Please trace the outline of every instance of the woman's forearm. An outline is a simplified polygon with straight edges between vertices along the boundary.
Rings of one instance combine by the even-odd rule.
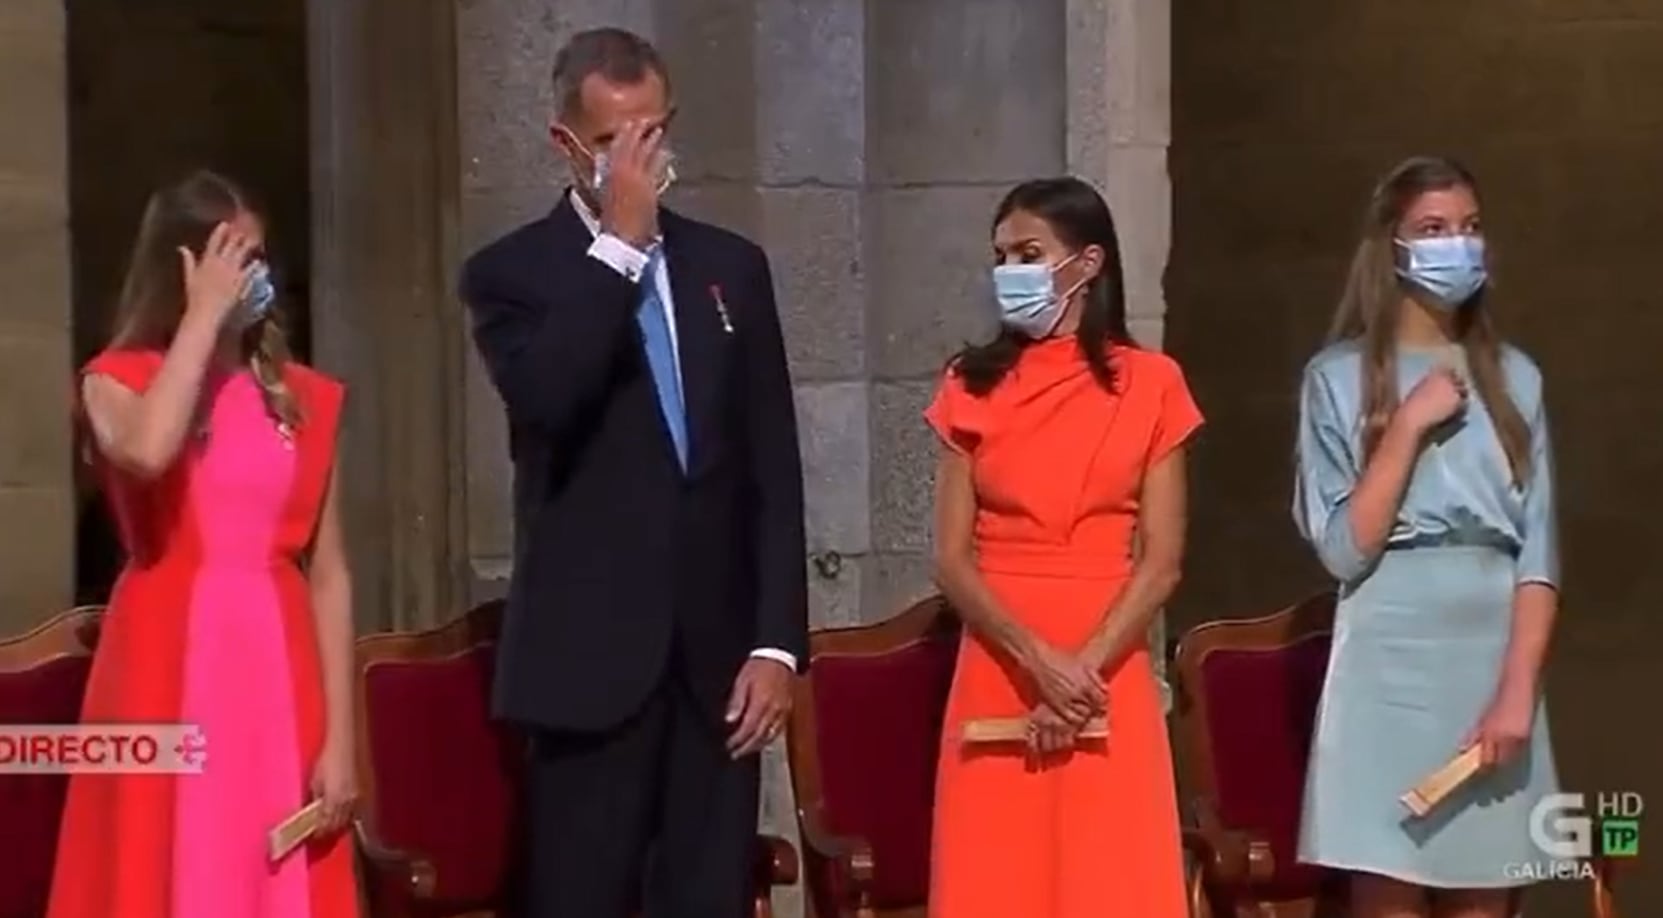
[[[353,627],[351,609],[351,580],[343,571],[313,577],[312,596],[319,648],[327,717],[326,736],[332,742],[350,742],[353,737],[354,724],[353,659]]]
[[[1170,598],[1180,581],[1179,565],[1168,562],[1139,563],[1126,587],[1110,606],[1101,622],[1081,651],[1081,657],[1095,669],[1101,671],[1123,659],[1130,651],[1145,640],[1153,618]]]
[[[1515,588],[1511,628],[1502,675],[1502,690],[1534,695],[1539,688],[1541,671],[1545,661],[1557,612],[1557,591],[1549,585],[1531,582]]]
[[[936,576],[937,585],[965,625],[1013,660],[1022,661],[1030,655],[1034,640],[1033,635],[1004,610],[971,562],[960,559],[938,561]]]
[[[186,320],[170,345],[150,386],[119,416],[92,417],[102,452],[116,465],[142,478],[154,478],[172,466],[196,419],[202,383],[217,344],[217,331],[208,324]],[[98,405],[89,405],[89,411],[97,411]]]
[[[1363,557],[1373,559],[1383,551],[1396,521],[1401,503],[1421,448],[1421,433],[1394,416],[1348,500],[1348,517],[1356,547]]]

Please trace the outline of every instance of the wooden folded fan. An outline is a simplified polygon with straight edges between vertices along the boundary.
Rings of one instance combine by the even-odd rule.
[[[1475,775],[1482,769],[1482,747],[1476,744],[1464,750],[1449,762],[1401,796],[1400,801],[1415,817],[1424,817],[1446,798]]]
[[[313,800],[287,818],[268,834],[268,857],[271,863],[277,863],[321,828],[323,813],[323,801],[319,798]]]
[[[962,740],[967,743],[996,743],[1025,742],[1028,737],[1028,717],[993,717],[973,719],[965,723],[962,733]],[[1077,734],[1078,740],[1093,740],[1106,739],[1109,733],[1107,717],[1100,717],[1090,719]]]

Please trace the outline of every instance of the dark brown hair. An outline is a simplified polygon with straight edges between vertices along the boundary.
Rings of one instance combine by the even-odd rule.
[[[209,171],[198,171],[155,192],[147,202],[118,302],[114,347],[164,350],[170,345],[182,319],[186,303],[181,247],[200,255],[215,227],[246,211],[266,221],[249,196],[232,181]],[[276,304],[266,316],[243,332],[243,353],[262,392],[266,408],[275,421],[295,427],[300,419],[296,401],[283,379],[283,368],[291,356]]]
[[[551,77],[557,105],[562,116],[580,110],[582,85],[588,77],[600,74],[607,82],[634,86],[653,72],[663,81],[667,96],[671,87],[667,69],[660,55],[649,41],[633,33],[615,26],[582,31],[573,36],[556,54]]]
[[[1115,376],[1107,355],[1112,344],[1132,345],[1126,322],[1123,276],[1117,232],[1109,206],[1090,184],[1071,176],[1027,181],[1013,188],[998,205],[992,223],[994,229],[1016,211],[1026,212],[1046,222],[1062,243],[1076,253],[1093,244],[1104,249],[1104,266],[1084,288],[1084,301],[1075,337],[1095,378],[1106,390],[1114,390]],[[985,395],[998,385],[1033,341],[1022,333],[1003,326],[995,338],[985,344],[965,346],[949,363],[971,395]]]
[[[1396,275],[1397,256],[1394,243],[1406,212],[1422,194],[1465,187],[1477,198],[1478,186],[1472,173],[1453,159],[1418,155],[1399,164],[1380,181],[1366,210],[1361,239],[1355,252],[1330,333],[1330,341],[1359,340],[1362,349],[1363,441],[1365,458],[1377,448],[1400,399],[1397,387],[1397,330],[1406,292]],[[1475,389],[1491,415],[1515,482],[1522,484],[1530,476],[1530,428],[1508,392],[1501,362],[1501,343],[1485,303],[1484,290],[1456,309],[1455,332],[1465,353]]]

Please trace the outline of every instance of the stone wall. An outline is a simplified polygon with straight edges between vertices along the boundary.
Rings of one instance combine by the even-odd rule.
[[[1370,188],[1380,173],[1411,152],[1448,152],[1468,161],[1484,184],[1487,228],[1500,263],[1494,305],[1504,330],[1544,367],[1555,428],[1566,573],[1563,616],[1550,665],[1552,726],[1566,787],[1574,791],[1639,790],[1663,800],[1663,743],[1655,730],[1636,728],[1626,704],[1660,694],[1656,652],[1663,585],[1655,559],[1663,534],[1663,499],[1654,483],[1663,459],[1662,363],[1656,357],[1663,324],[1652,268],[1663,229],[1663,185],[1655,181],[1663,132],[1663,6],[1617,0],[1511,0],[1501,3],[1204,0],[1175,6],[1174,133],[1175,225],[1168,344],[1188,370],[1210,424],[1196,460],[1190,573],[1173,616],[1180,623],[1267,611],[1326,585],[1289,520],[1294,398],[1301,364],[1320,344]],[[1649,915],[1663,908],[1663,872],[1635,870],[1623,873],[1623,911]],[[1543,914],[1584,914],[1568,884],[1548,884]]]
[[[71,474],[69,438],[71,339],[68,208],[68,173],[63,10],[58,0],[9,0],[0,10],[0,136],[7,138],[0,146],[0,519],[7,522],[0,530],[0,634],[16,634],[66,607],[72,596],[75,489]]]

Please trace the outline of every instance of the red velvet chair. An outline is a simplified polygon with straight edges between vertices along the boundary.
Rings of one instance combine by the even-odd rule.
[[[0,724],[69,724],[77,721],[103,608],[89,605],[66,612],[21,636],[0,641]],[[38,918],[46,914],[60,818],[68,781],[65,775],[0,773],[0,851],[6,852],[0,875],[0,918]]]
[[[805,883],[810,914],[820,918],[913,918],[924,915],[928,891],[934,785],[944,707],[954,668],[960,631],[958,620],[942,598],[932,596],[882,624],[821,631],[811,636],[809,673],[799,680],[787,744],[803,845]]]
[[[361,814],[356,827],[373,914],[387,918],[499,915],[506,907],[515,858],[523,742],[491,721],[489,700],[503,603],[483,604],[452,623],[425,632],[372,634],[357,640]],[[757,849],[755,918],[770,916],[771,887],[796,881],[795,849],[781,839],[761,838]]]
[[[356,829],[366,866],[365,883],[373,914],[390,918],[496,913],[503,906],[514,841],[521,746],[512,735],[497,728],[489,719],[489,701],[502,604],[491,602],[444,626],[427,631],[371,634],[357,640],[360,815]]]
[[[1177,731],[1190,823],[1186,841],[1199,865],[1192,897],[1197,915],[1267,918],[1314,914],[1318,902],[1335,899],[1340,889],[1337,879],[1319,868],[1298,864],[1296,855],[1304,782],[1316,707],[1326,672],[1334,606],[1333,595],[1323,595],[1264,618],[1210,622],[1190,631],[1179,643],[1176,659]]]
[[[1209,622],[1192,630],[1179,643],[1176,658],[1178,741],[1190,823],[1184,839],[1197,866],[1192,887],[1192,914],[1198,918],[1305,918],[1344,914],[1344,877],[1297,861],[1297,844],[1308,755],[1328,658],[1336,597],[1325,593],[1263,618]],[[1606,866],[1600,863],[1591,892],[1594,918],[1616,918]]]

